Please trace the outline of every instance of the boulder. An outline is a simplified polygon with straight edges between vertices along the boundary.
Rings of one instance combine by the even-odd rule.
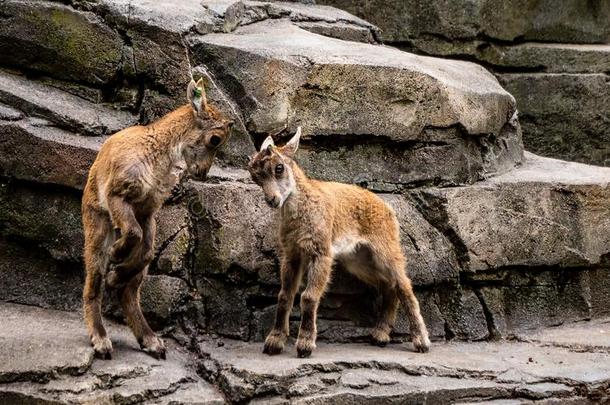
[[[459,55],[467,55],[499,72],[527,72],[562,73],[604,73],[610,69],[610,45],[604,44],[565,44],[529,42],[515,45],[497,44],[482,40],[476,40],[461,42],[450,42],[440,39],[434,41],[428,40],[413,39],[413,43],[404,47],[413,51],[440,56],[453,57]]]
[[[440,0],[424,1],[415,0],[383,2],[360,0],[320,0],[316,3],[336,6],[350,12],[380,27],[384,42],[403,43],[422,38],[434,40],[439,39],[450,41],[471,40],[483,38],[496,42],[529,40],[540,42],[601,43],[610,41],[610,5],[604,2],[585,2],[578,0],[565,0],[559,4],[552,0],[522,0],[510,3],[499,0],[484,0],[475,2],[464,0],[448,2]]]
[[[229,91],[247,117],[246,124],[249,131],[262,135],[286,129],[291,133],[300,125],[304,130],[303,165],[318,177],[351,182],[355,174],[366,173],[370,180],[397,184],[431,182],[455,184],[470,183],[491,173],[504,172],[521,160],[522,150],[518,123],[513,118],[515,110],[514,99],[499,86],[495,78],[479,66],[463,62],[445,61],[413,55],[385,47],[344,41],[317,35],[280,20],[261,23],[239,28],[232,34],[214,34],[191,37],[190,42],[196,62],[206,64],[222,82],[231,83]],[[338,160],[351,163],[345,168],[335,164]],[[426,165],[426,172],[422,173],[418,168]]]
[[[57,190],[39,185],[36,189],[15,181],[0,180],[0,235],[22,240],[28,245],[37,246],[48,252],[51,257],[58,260],[77,262],[81,260],[84,241],[82,230],[80,205],[81,199],[79,194],[71,190]]]
[[[154,404],[194,404],[219,405],[225,402],[222,395],[215,387],[199,378],[192,366],[196,359],[173,340],[165,339],[168,350],[167,360],[161,362],[142,352],[128,327],[110,322],[106,324],[114,349],[112,362],[96,359],[88,340],[81,315],[71,312],[56,311],[5,303],[1,303],[0,312],[5,327],[0,330],[0,358],[2,362],[0,369],[0,403],[64,404],[69,403],[90,403],[119,404],[143,402]]]
[[[568,267],[596,266],[610,251],[610,169],[560,161],[526,153],[526,161],[520,168],[469,187],[438,189],[427,189],[410,192],[422,214],[451,240],[458,250],[464,269],[471,272],[520,266],[537,267],[549,266]]]
[[[20,121],[0,121],[0,173],[8,177],[45,184],[53,184],[82,190],[85,186],[89,169],[94,161],[98,151],[106,137],[84,137],[72,134],[53,126],[48,121],[33,119],[25,119]]]
[[[170,324],[175,320],[175,316],[184,310],[184,306],[189,298],[189,288],[185,281],[179,278],[161,275],[159,276],[150,275],[145,278],[141,288],[141,301],[143,313],[152,327],[157,329]]]
[[[110,83],[121,69],[124,60],[123,41],[119,34],[104,23],[101,18],[92,12],[80,11],[62,3],[45,1],[29,1],[5,1],[0,4],[0,12],[4,22],[0,28],[0,57],[5,65],[36,72],[42,72],[57,78],[100,85]]]
[[[102,105],[93,103],[71,94],[26,78],[22,76],[5,72],[0,72],[0,101],[20,110],[27,115],[46,119],[59,127],[80,135],[91,136],[109,135],[137,123],[137,118],[127,112],[115,110]]]
[[[33,243],[22,245],[16,242],[0,238],[0,249],[2,253],[0,257],[0,301],[3,301],[46,308],[52,308],[67,311],[79,311],[82,307],[82,291],[84,280],[84,273],[79,265],[55,260],[45,251],[36,247]]]
[[[610,94],[608,90],[609,76],[603,73],[589,74],[543,74],[515,73],[498,75],[500,81],[507,90],[514,94],[518,101],[519,117],[524,130],[524,142],[530,151],[547,156],[610,167]]]

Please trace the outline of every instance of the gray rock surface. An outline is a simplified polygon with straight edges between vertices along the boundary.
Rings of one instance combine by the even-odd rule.
[[[109,332],[114,344],[113,361],[95,360],[81,316],[75,313],[55,311],[3,303],[0,307],[0,313],[4,324],[0,332],[0,358],[2,362],[0,369],[0,401],[4,403],[34,403],[47,404],[100,403],[111,404],[143,402],[161,404],[179,403],[186,404],[224,404],[224,399],[218,390],[201,379],[193,369],[196,358],[169,339],[168,360],[160,362],[140,351],[134,337],[126,327],[110,324]]]
[[[29,116],[39,117],[51,121],[57,126],[70,131],[76,134],[96,136],[112,134],[126,127],[134,125],[137,121],[134,116],[124,111],[119,111],[93,103],[68,93],[38,83],[21,76],[8,73],[0,72],[0,102],[11,105],[19,109]]]
[[[277,357],[264,356],[260,344],[225,341],[221,348],[215,341],[203,341],[200,345],[202,351],[209,354],[212,361],[203,362],[203,367],[215,377],[229,399],[236,401],[254,398],[258,401],[276,401],[288,399],[298,403],[313,403],[363,401],[367,402],[400,400],[417,402],[425,399],[438,403],[450,403],[468,400],[479,403],[491,399],[517,399],[521,401],[546,399],[553,401],[583,400],[583,396],[600,401],[606,399],[608,394],[604,387],[610,377],[607,367],[608,347],[610,340],[601,341],[602,349],[576,352],[554,344],[509,342],[434,344],[428,354],[422,355],[412,352],[409,346],[391,345],[383,349],[367,345],[336,345],[320,344],[312,357],[304,360],[296,357],[290,344],[285,352]],[[585,323],[569,326],[583,337],[608,323]]]
[[[510,3],[499,0],[487,0],[472,2],[465,0],[446,2],[441,0],[423,1],[413,0],[384,2],[382,7],[380,2],[361,0],[319,0],[318,3],[332,5],[351,12],[380,27],[384,41],[393,42],[408,42],[415,38],[438,38],[452,41],[486,39],[493,41],[506,41],[529,40],[541,42],[599,43],[610,42],[610,5],[604,2],[595,2],[589,3],[578,0],[567,0],[560,3],[550,0],[521,0],[517,3]]]
[[[78,404],[84,403],[217,404],[230,402],[259,403],[406,403],[486,403],[491,400],[500,403],[540,401],[544,403],[602,403],[608,400],[607,386],[610,381],[608,319],[573,324],[539,331],[532,335],[524,335],[519,342],[436,343],[426,355],[411,351],[410,345],[390,345],[384,348],[358,344],[320,344],[311,359],[297,359],[290,341],[284,354],[272,357],[262,353],[261,344],[205,338],[198,340],[192,353],[170,338],[165,337],[169,348],[167,361],[158,361],[140,351],[126,326],[109,323],[109,332],[114,344],[113,360],[95,360],[79,314],[1,303],[0,310],[4,326],[0,331],[0,399],[3,403]]]
[[[610,210],[609,199],[610,169],[565,162],[526,153],[526,161],[523,166],[504,175],[498,176],[471,187],[440,189],[430,189],[413,192],[414,198],[426,201],[421,207],[427,214],[446,219],[444,232],[455,236],[455,242],[462,246],[467,271],[477,271],[514,266],[549,266],[572,267],[600,264],[602,257],[610,253],[610,240],[601,229],[609,226]]]
[[[98,151],[106,137],[82,137],[55,127],[49,121],[27,118],[19,121],[0,121],[0,172],[5,176],[23,180],[46,184],[52,184],[70,187],[82,190],[85,186],[88,172],[96,156]]]
[[[522,159],[519,123],[511,121],[515,111],[513,98],[499,87],[495,79],[480,67],[467,63],[437,60],[404,53],[391,48],[343,41],[310,33],[284,21],[269,21],[240,28],[231,34],[213,34],[190,38],[197,63],[205,63],[221,81],[231,83],[232,95],[247,116],[246,126],[251,132],[264,134],[286,129],[290,132],[302,125],[304,133],[305,166],[320,177],[352,182],[361,172],[372,181],[394,183],[431,182],[435,177],[446,183],[469,183],[486,174],[506,171]],[[351,162],[343,168],[334,162]],[[414,168],[425,165],[425,174]]]
[[[538,74],[516,73],[499,75],[499,79],[505,88],[518,98],[519,117],[524,130],[524,141],[532,152],[564,159],[610,166],[610,94],[609,90],[610,76],[602,73],[590,74]]]
[[[381,36],[387,43],[408,51],[428,55],[475,61],[483,64],[496,74],[505,88],[516,98],[524,135],[524,144],[527,150],[547,156],[599,165],[608,166],[608,106],[606,85],[610,68],[610,5],[604,2],[587,2],[572,0],[559,2],[531,0],[509,3],[496,0],[447,2],[410,0],[406,2],[393,2],[322,0],[323,4],[331,4],[351,12],[378,25],[382,31]]]
[[[43,1],[11,1],[0,4],[0,11],[5,22],[0,29],[0,54],[5,65],[16,67],[24,67],[30,71],[52,72],[57,78],[88,82],[94,84],[104,84],[114,79],[123,62],[123,41],[118,33],[103,23],[100,17],[90,12],[81,12],[65,4]]]

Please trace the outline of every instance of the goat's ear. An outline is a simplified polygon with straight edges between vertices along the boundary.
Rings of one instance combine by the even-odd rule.
[[[298,149],[301,135],[302,131],[301,127],[299,126],[294,136],[287,142],[283,148],[283,153],[291,157],[295,156],[296,153]]]
[[[198,115],[205,115],[207,107],[207,99],[205,91],[205,85],[203,79],[199,79],[198,82],[191,80],[188,86],[187,91],[187,97],[192,108],[194,112]]]
[[[270,136],[268,136],[264,141],[261,146],[260,149],[261,152],[266,151],[271,151],[271,150],[275,145],[272,137]]]

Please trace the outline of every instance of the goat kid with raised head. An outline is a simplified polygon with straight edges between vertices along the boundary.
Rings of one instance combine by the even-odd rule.
[[[380,318],[372,333],[372,343],[383,346],[390,342],[390,334],[396,318],[399,301],[407,305],[412,341],[416,350],[420,352],[428,352],[430,345],[427,329],[420,312],[418,301],[413,292],[411,282],[406,273],[406,263],[400,244],[399,225],[394,212],[386,203],[373,193],[353,185],[309,179],[293,159],[298,148],[301,131],[300,126],[293,138],[284,147],[276,147],[271,136],[264,141],[259,152],[250,159],[249,168],[252,178],[262,189],[267,203],[272,207],[280,209],[281,286],[274,326],[265,341],[263,353],[276,354],[281,353],[289,333],[289,315],[303,275],[307,274],[307,285],[301,295],[301,322],[296,345],[298,357],[309,357],[316,345],[316,316],[319,303],[329,282],[334,261],[340,262],[345,269],[361,280],[381,290],[383,304]]]
[[[101,310],[103,283],[118,290],[122,308],[128,323],[143,350],[157,358],[165,358],[166,349],[163,340],[154,333],[143,316],[140,306],[140,287],[154,254],[155,215],[181,177],[185,172],[193,178],[204,180],[212,164],[217,150],[229,137],[232,123],[207,103],[203,80],[189,82],[187,91],[188,103],[147,126],[133,126],[114,134],[103,144],[90,170],[82,201],[82,214],[85,237],[84,251],[86,278],[83,295],[84,315],[90,338],[96,354],[104,358],[111,358],[112,344],[103,325]]]

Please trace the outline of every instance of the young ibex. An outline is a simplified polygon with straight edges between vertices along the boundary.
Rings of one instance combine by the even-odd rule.
[[[118,290],[123,311],[129,325],[143,350],[158,358],[165,358],[165,344],[150,328],[141,311],[139,289],[154,254],[155,215],[184,172],[197,179],[204,179],[213,162],[216,151],[228,139],[232,123],[207,103],[203,81],[189,83],[187,93],[189,103],[169,113],[150,125],[129,127],[111,136],[103,145],[90,170],[82,201],[82,211],[85,239],[85,255],[86,278],[83,295],[85,319],[92,344],[96,353],[103,358],[111,358],[112,344],[103,325],[101,309],[103,283]]]
[[[301,322],[297,342],[298,357],[308,357],[316,345],[316,316],[319,303],[331,277],[331,270],[334,261],[340,262],[349,272],[365,282],[378,288],[382,292],[383,304],[381,317],[371,334],[373,343],[383,346],[388,343],[400,300],[407,306],[413,345],[418,352],[428,352],[430,344],[427,329],[421,316],[418,302],[406,273],[405,261],[400,244],[399,227],[394,211],[374,194],[357,186],[309,179],[293,159],[298,148],[301,128],[284,147],[276,147],[271,136],[264,141],[260,150],[250,161],[249,170],[254,181],[262,188],[266,201],[271,207],[280,209],[281,282],[275,323],[265,342],[263,353],[277,354],[282,351],[289,332],[289,316],[303,273],[307,274],[307,285],[301,296]]]

